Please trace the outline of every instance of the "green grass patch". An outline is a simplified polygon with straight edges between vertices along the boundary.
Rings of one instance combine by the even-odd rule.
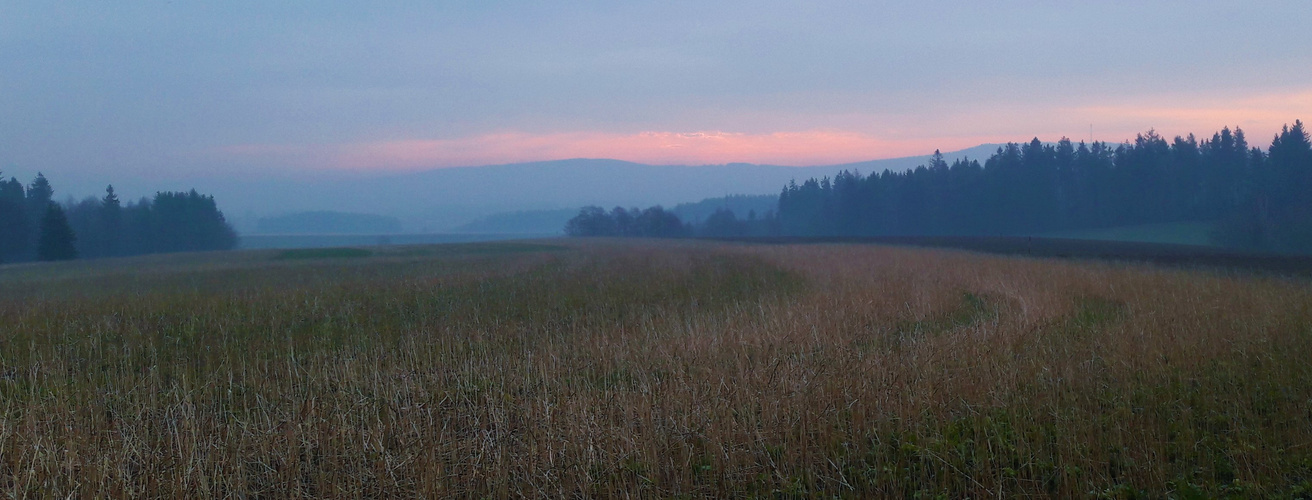
[[[429,292],[425,309],[429,314],[479,318],[487,322],[514,322],[563,328],[567,325],[580,323],[606,325],[625,324],[640,311],[660,311],[664,315],[688,316],[721,311],[737,302],[759,299],[764,296],[788,296],[803,290],[804,278],[749,256],[731,256],[697,251],[684,263],[670,264],[630,255],[580,261],[553,261],[526,272],[501,277],[489,278]]]
[[[1039,237],[1090,240],[1116,241],[1204,246],[1215,246],[1211,234],[1215,224],[1211,222],[1183,222],[1179,223],[1153,224],[1082,230],[1062,231],[1033,235]]]
[[[356,248],[314,248],[310,249],[297,249],[285,250],[277,254],[273,260],[329,259],[354,258],[364,258],[374,255],[372,251],[366,249]]]
[[[1076,299],[1076,311],[1071,320],[1073,326],[1081,328],[1097,328],[1124,319],[1128,314],[1128,308],[1124,302],[1095,296],[1089,296]]]
[[[921,320],[903,322],[897,325],[895,337],[899,339],[908,338],[930,334],[939,334],[954,330],[971,326],[996,319],[999,313],[999,308],[996,300],[987,295],[965,292],[961,296],[960,301],[955,308]]]
[[[429,256],[437,257],[452,256],[493,256],[526,253],[551,252],[563,251],[569,249],[563,246],[534,243],[508,242],[482,242],[473,243],[413,246],[409,246],[398,248],[393,251],[387,251],[386,255],[410,257]]]

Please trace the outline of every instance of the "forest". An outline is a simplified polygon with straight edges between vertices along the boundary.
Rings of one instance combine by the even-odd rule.
[[[26,187],[15,178],[0,182],[0,262],[45,261],[124,256],[159,253],[233,249],[237,243],[236,233],[227,222],[212,196],[200,194],[193,189],[187,192],[157,192],[154,197],[126,203],[121,202],[111,185],[103,198],[89,197],[81,201],[55,202],[53,186],[41,173]]]
[[[789,183],[780,193],[777,211],[743,220],[728,210],[719,210],[699,225],[666,222],[667,227],[682,226],[681,231],[660,233],[669,236],[1013,236],[1072,230],[1180,222],[1207,222],[1213,225],[1211,237],[1216,245],[1247,250],[1296,253],[1312,252],[1312,144],[1301,120],[1277,133],[1267,150],[1250,147],[1242,130],[1226,128],[1201,141],[1193,135],[1168,140],[1151,130],[1119,145],[1097,142],[1076,144],[1065,138],[1051,145],[1036,138],[1029,143],[1004,145],[983,162],[964,158],[948,163],[937,150],[929,163],[905,172],[884,171],[867,175],[845,170],[834,176]],[[566,228],[567,235],[580,236],[658,236],[649,230],[620,231],[638,210],[614,209],[609,214],[597,207],[587,207]]]
[[[1312,147],[1301,120],[1283,128],[1266,151],[1249,147],[1242,130],[1223,129],[1208,139],[1177,137],[1170,141],[1151,131],[1115,147],[1101,142],[1075,144],[1064,138],[1054,145],[1034,141],[1002,147],[983,163],[962,158],[948,165],[938,153],[929,164],[907,172],[885,172],[863,176],[858,172],[841,171],[833,178],[812,179],[784,187],[779,200],[779,226],[783,234],[805,236],[966,235],[1026,235],[1053,231],[1189,221],[1215,221],[1213,240],[1223,246],[1255,250],[1295,252],[1312,251]]]

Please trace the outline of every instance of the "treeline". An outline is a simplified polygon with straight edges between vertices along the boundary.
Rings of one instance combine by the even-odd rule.
[[[1312,144],[1301,120],[1283,128],[1265,151],[1249,145],[1242,130],[1226,128],[1201,141],[1192,135],[1168,140],[1151,131],[1137,136],[1134,141],[1113,146],[1104,142],[1075,144],[1064,138],[1055,144],[1044,144],[1037,139],[1025,144],[1008,143],[981,164],[978,160],[958,159],[949,164],[937,150],[929,163],[905,172],[884,171],[866,176],[852,170],[783,187],[776,212],[740,220],[732,211],[721,208],[699,225],[685,224],[658,206],[643,211],[586,207],[565,228],[570,236],[720,237],[751,236],[810,236],[1031,235],[1049,232],[1177,222],[1213,222],[1213,239],[1218,245],[1262,251],[1312,252]]]
[[[566,234],[570,236],[639,237],[673,238],[689,236],[692,228],[685,224],[675,215],[656,205],[645,210],[616,207],[609,212],[600,207],[590,206],[581,209],[578,215],[568,221],[565,227]]]
[[[82,201],[63,204],[53,201],[54,190],[46,178],[39,173],[30,185],[25,186],[15,178],[0,182],[0,262],[108,257],[158,253],[233,249],[237,243],[237,235],[218,209],[212,196],[201,195],[194,190],[187,192],[159,192],[151,199],[143,198],[135,202],[122,203],[110,185],[103,198],[90,197]]]
[[[974,235],[1022,235],[1055,231],[1191,221],[1217,221],[1214,239],[1225,246],[1277,251],[1312,251],[1312,145],[1301,121],[1283,128],[1266,151],[1248,146],[1242,131],[1225,129],[1202,141],[1192,135],[1168,140],[1151,131],[1114,147],[1102,142],[1074,144],[1066,138],[1053,145],[1038,141],[1003,146],[983,164],[962,158],[949,165],[937,151],[930,163],[907,172],[886,171],[865,176],[844,170],[834,177],[789,184],[781,192],[778,211],[780,234],[802,236]]]
[[[646,209],[615,207],[609,212],[598,206],[589,206],[581,209],[578,215],[568,221],[564,229],[568,236],[583,237],[649,237],[653,238],[765,236],[779,234],[778,220],[771,211],[760,217],[751,209],[745,219],[739,219],[733,211],[726,208],[717,209],[700,224],[684,223],[677,215],[657,205]]]

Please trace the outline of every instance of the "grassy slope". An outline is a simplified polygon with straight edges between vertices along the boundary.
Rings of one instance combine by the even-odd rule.
[[[385,495],[707,495],[797,493],[903,497],[925,492],[951,495],[1280,496],[1309,492],[1312,462],[1312,293],[1306,283],[1123,266],[985,256],[963,252],[850,245],[742,246],[679,242],[569,241],[389,248],[345,259],[268,251],[0,268],[0,490],[5,494],[223,496],[236,493],[329,496]]]

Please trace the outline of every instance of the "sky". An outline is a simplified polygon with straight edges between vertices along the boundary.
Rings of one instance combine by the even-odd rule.
[[[570,158],[609,158],[657,164],[757,163],[806,166],[925,154],[989,143],[1065,137],[1120,142],[1142,132],[1209,135],[1224,126],[1244,128],[1254,145],[1265,145],[1282,124],[1312,117],[1312,1],[961,2],[697,1],[178,2],[8,1],[0,2],[0,171],[105,178],[186,178],[193,176],[399,171]]]

